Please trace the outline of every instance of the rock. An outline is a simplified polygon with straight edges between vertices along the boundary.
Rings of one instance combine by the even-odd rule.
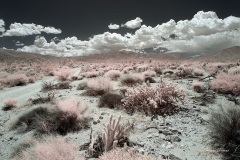
[[[93,123],[95,126],[98,122],[97,121],[93,121]]]
[[[172,154],[169,154],[168,159],[173,160],[182,160],[182,159]]]
[[[165,136],[169,135],[173,135],[174,134],[170,131],[164,130],[159,130],[159,133],[161,133],[165,135]]]
[[[103,119],[103,116],[99,116],[99,119]]]
[[[171,142],[180,142],[181,140],[182,139],[177,136],[171,136],[170,138]]]

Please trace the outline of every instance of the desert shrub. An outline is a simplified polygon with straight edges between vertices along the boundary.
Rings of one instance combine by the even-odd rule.
[[[216,79],[212,80],[210,84],[209,85],[210,88],[218,92],[218,93],[229,94],[240,95],[240,75],[236,74],[232,75],[233,74],[221,73],[216,76]]]
[[[23,114],[19,116],[15,122],[12,126],[11,129],[20,129],[21,132],[27,132],[35,129],[36,133],[57,133],[61,135],[65,135],[69,132],[74,132],[88,127],[90,119],[85,107],[80,108],[78,103],[72,102],[64,102],[58,105],[61,105],[56,109],[51,109],[43,107],[40,107],[30,110]],[[70,105],[68,106],[63,106],[65,105]]]
[[[132,86],[143,83],[144,77],[140,74],[125,74],[127,75],[123,75],[120,77],[120,81],[122,85]]]
[[[240,143],[240,110],[239,106],[234,106],[232,107],[220,107],[219,110],[215,111],[212,112],[209,121],[211,133],[210,134],[212,138],[212,144],[214,148],[222,150],[223,151],[219,153],[221,153],[226,157],[223,159],[228,159],[235,160],[239,159],[240,155],[240,147],[239,149]]]
[[[2,83],[11,87],[18,86],[22,86],[27,84],[28,82],[28,77],[24,74],[19,74],[15,75],[11,75],[7,77],[5,78],[7,79],[2,80]]]
[[[60,82],[55,85],[55,88],[58,89],[71,89],[71,86],[69,81],[63,81],[65,82]]]
[[[197,82],[193,82],[192,85],[194,91],[198,93],[202,93],[204,90],[204,86],[203,82],[195,81]]]
[[[203,76],[205,71],[202,69],[195,67],[193,69],[192,75],[195,76]]]
[[[4,105],[2,109],[3,110],[5,111],[10,110],[15,107],[16,107],[17,100],[14,98],[8,98],[4,100]]]
[[[42,84],[42,88],[41,89],[43,92],[48,91],[55,89],[55,87],[52,81],[46,82],[48,81],[43,81]]]
[[[100,73],[97,71],[90,71],[92,72],[87,72],[80,74],[88,78],[91,78],[98,77]]]
[[[71,69],[66,69],[62,68],[64,69],[59,69],[54,75],[56,76],[57,80],[61,81],[65,81],[69,80],[69,79],[73,73]]]
[[[123,98],[123,96],[115,93],[107,93],[103,95],[99,98],[99,102],[98,107],[105,107],[113,109],[114,108],[119,108],[121,105],[121,101]]]
[[[91,156],[96,158],[100,156],[104,152],[110,151],[112,149],[116,147],[124,147],[125,143],[126,145],[128,141],[127,135],[128,137],[128,132],[130,128],[130,124],[120,124],[121,116],[118,117],[118,119],[113,119],[113,118],[112,114],[108,123],[104,125],[104,129],[103,134],[92,140],[92,141],[89,147],[89,152]]]
[[[117,148],[113,149],[108,152],[104,152],[99,158],[99,160],[110,160],[114,159],[123,160],[155,160],[153,159],[157,160],[157,159],[145,154],[144,155],[138,152],[135,149],[127,147],[125,148]],[[160,160],[160,158],[158,159]]]
[[[66,142],[63,138],[47,137],[40,141],[36,142],[36,144],[30,149],[23,152],[21,156],[22,159],[26,159],[45,160],[84,160],[85,158],[79,154],[78,148],[77,145],[74,144],[69,142]]]
[[[119,77],[120,79],[120,77],[122,74],[123,73],[118,70],[110,70],[103,75],[107,77],[108,77],[112,80],[117,80]]]
[[[87,85],[87,82],[82,82],[78,84],[77,89],[78,90],[82,90],[86,89]]]
[[[45,103],[52,102],[54,101],[56,97],[55,94],[56,96],[56,92],[54,89],[53,91],[49,91],[46,96],[38,94],[38,97],[36,98],[30,97],[28,100],[30,103],[34,105],[39,104]]]
[[[157,73],[155,74],[162,75],[162,69],[159,67],[154,67],[153,70]]]
[[[179,90],[175,85],[171,84],[167,84],[163,82],[161,82],[156,88],[150,87],[152,86],[143,85],[136,87],[132,89],[128,89],[126,93],[125,94],[125,98],[121,101],[123,101],[123,106],[126,110],[127,112],[131,114],[136,111],[139,111],[144,113],[147,115],[155,115],[160,114],[160,115],[173,111],[175,107],[174,107],[173,103],[177,101],[179,101],[183,102],[185,97],[183,91]]]
[[[152,83],[156,83],[156,81],[151,77],[145,77],[144,80],[145,82]]]
[[[228,70],[228,73],[232,75],[235,75],[240,74],[240,66],[236,66],[238,67],[233,67]]]
[[[155,77],[156,76],[156,72],[151,70],[146,70],[148,71],[145,71],[142,73],[144,77]]]
[[[164,75],[170,75],[174,74],[174,71],[170,69],[165,69],[163,72]]]
[[[93,96],[102,95],[111,91],[112,91],[113,87],[111,83],[110,79],[109,79],[105,77],[97,77],[99,78],[92,79],[87,82],[87,90],[85,94],[90,95],[88,96]]]
[[[188,67],[181,67],[177,69],[179,70],[176,72],[176,74],[177,76],[183,78],[187,78],[192,77],[193,69],[194,68]]]

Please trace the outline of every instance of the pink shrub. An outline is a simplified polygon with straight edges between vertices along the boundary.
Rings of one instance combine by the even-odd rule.
[[[69,80],[69,79],[73,73],[71,69],[63,69],[65,68],[61,69],[56,72],[55,71],[55,76],[58,76],[56,78],[58,79],[56,80],[63,81]]]
[[[240,66],[236,66],[238,67],[233,67],[228,70],[228,73],[233,75],[240,74]]]
[[[108,77],[112,80],[117,80],[122,74],[123,73],[118,70],[110,70],[103,75],[107,77]]]
[[[4,100],[4,104],[5,104],[3,108],[3,110],[9,110],[13,108],[14,107],[15,107],[16,102],[17,104],[17,100],[14,98],[8,98]]]
[[[67,142],[62,138],[58,138],[50,137],[49,138],[45,138],[41,141],[36,143],[32,150],[27,151],[29,150],[23,152],[23,156],[22,158],[26,160],[33,160],[31,159],[38,160],[84,160],[85,158],[79,154],[79,147],[73,143]]]
[[[24,74],[18,74],[16,75],[11,75],[7,77],[6,78],[6,79],[2,81],[3,84],[8,85],[11,87],[25,85],[28,83],[28,77]]]
[[[92,95],[101,95],[105,93],[109,92],[113,90],[113,87],[109,78],[103,77],[98,77],[93,79],[92,79],[87,82],[87,89],[91,96]]]
[[[155,88],[145,85],[139,86],[135,88],[127,90],[125,94],[126,97],[122,100],[124,108],[131,114],[135,111],[139,111],[144,113],[147,115],[164,114],[162,109],[167,108],[173,108],[173,103],[179,100],[183,103],[185,96],[185,94],[174,85],[172,84],[167,84],[162,82]]]
[[[205,71],[202,69],[195,67],[193,69],[193,73],[191,73],[195,76],[203,76]]]
[[[145,71],[142,73],[144,77],[155,77],[156,76],[156,72],[151,70],[146,70],[148,71]]]
[[[133,86],[137,84],[139,84],[143,83],[144,79],[143,75],[141,74],[125,74],[120,77],[120,81],[122,85]]]
[[[198,93],[199,93],[203,92],[204,88],[204,84],[201,82],[197,81],[192,83],[193,90],[197,92]]]
[[[76,98],[72,98],[68,99],[62,100],[57,103],[57,107],[64,112],[66,112],[77,115],[78,119],[81,119],[90,118],[90,115],[88,111],[87,112],[87,107],[81,102]]]
[[[220,93],[231,94],[240,95],[240,76],[239,74],[231,75],[233,74],[221,73],[215,77],[217,78],[213,80],[211,80],[213,81],[209,84],[210,88]]]

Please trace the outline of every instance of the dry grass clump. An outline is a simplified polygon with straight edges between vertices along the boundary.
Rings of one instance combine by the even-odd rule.
[[[16,107],[17,100],[14,98],[8,98],[4,100],[4,105],[2,109],[2,110],[6,111],[10,110],[15,107]]]
[[[231,107],[226,107],[228,108],[219,107],[219,111],[213,111],[211,114],[210,121],[209,119],[211,134],[213,147],[220,151],[220,153],[224,155],[226,157],[223,159],[228,159],[235,160],[239,159],[240,155],[240,107],[238,106],[235,106]]]
[[[41,89],[43,92],[50,91],[55,89],[55,86],[53,82],[52,81],[46,82],[48,81],[43,81],[42,84],[42,88]]]
[[[122,85],[132,86],[143,83],[144,79],[143,75],[139,74],[125,74],[120,77],[120,81]]]
[[[57,80],[61,81],[61,82],[69,80],[72,75],[73,75],[73,71],[71,69],[65,68],[61,68],[63,69],[59,69],[57,72],[56,71],[54,75],[56,76]]]
[[[103,107],[112,108],[110,109],[118,108],[120,107],[122,103],[121,101],[123,98],[123,96],[115,93],[107,93],[103,95],[99,98],[98,108],[99,107]]]
[[[32,146],[28,149],[23,151],[19,156],[14,158],[20,158],[26,160],[32,160],[30,159],[39,160],[84,160],[85,158],[81,155],[79,154],[79,150],[77,146],[78,145],[72,144],[74,143],[67,142],[62,138],[48,137],[46,137],[42,140],[38,141]]]
[[[105,77],[99,77],[92,79],[87,82],[87,89],[85,93],[84,94],[91,96],[95,96],[102,95],[109,92],[113,90],[113,87],[111,82],[110,79],[109,79]]]

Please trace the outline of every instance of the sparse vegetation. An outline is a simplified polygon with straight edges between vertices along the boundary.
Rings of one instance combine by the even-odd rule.
[[[226,157],[223,159],[228,159],[235,160],[239,159],[240,155],[240,147],[239,149],[240,143],[240,107],[238,106],[234,106],[230,107],[219,107],[219,111],[213,111],[210,118],[209,123],[210,121],[210,127],[213,147],[221,151],[221,153]]]
[[[15,107],[16,107],[17,100],[14,98],[8,98],[4,100],[4,105],[2,109],[2,110],[6,111],[10,110]]]
[[[98,108],[99,107],[105,107],[113,109],[116,108],[120,108],[120,107],[122,104],[121,100],[123,99],[123,96],[115,93],[107,93],[103,95],[99,98]]]

